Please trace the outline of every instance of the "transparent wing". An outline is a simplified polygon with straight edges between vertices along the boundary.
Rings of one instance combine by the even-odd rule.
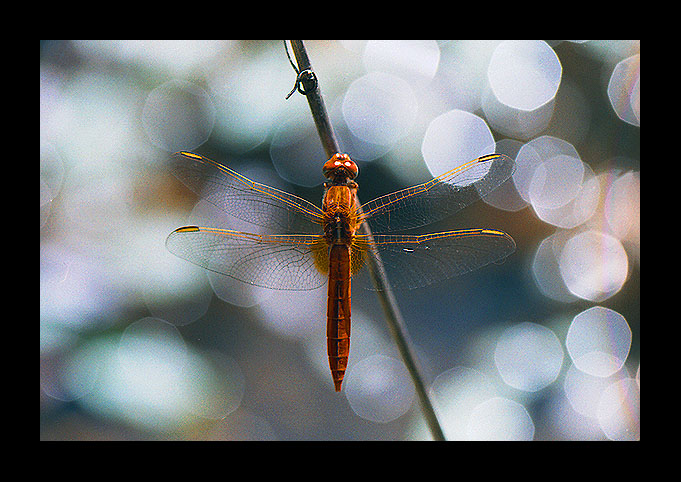
[[[373,242],[369,242],[365,235],[356,235],[354,247],[368,256],[374,253],[379,253],[392,289],[413,289],[469,272],[491,263],[501,261],[515,250],[515,244],[512,238],[504,232],[485,229],[471,229],[419,235],[373,235]]]
[[[458,211],[490,193],[510,177],[514,168],[513,160],[502,154],[493,154],[478,158],[427,182],[380,197],[362,205],[363,214],[359,219],[368,222],[374,232],[392,232],[397,230],[413,228],[429,224],[442,219]]]
[[[260,235],[222,229],[191,226],[175,229],[167,238],[166,247],[172,253],[199,266],[253,285],[274,289],[291,290],[307,290],[316,288],[326,283],[328,268],[328,245],[322,236],[308,235]]]
[[[281,232],[320,233],[323,215],[321,209],[308,201],[292,194],[252,181],[229,168],[202,156],[188,152],[179,152],[172,155],[169,161],[171,172],[190,189],[203,198],[231,215],[256,225]]]

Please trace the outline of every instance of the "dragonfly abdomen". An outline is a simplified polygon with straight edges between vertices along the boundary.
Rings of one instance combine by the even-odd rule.
[[[329,362],[336,391],[340,391],[343,378],[347,367],[349,351],[351,319],[351,289],[350,266],[350,246],[343,244],[334,244],[330,247],[329,258],[329,275],[327,313],[327,343]]]

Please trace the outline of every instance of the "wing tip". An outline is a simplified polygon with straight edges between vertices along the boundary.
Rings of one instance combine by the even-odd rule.
[[[170,234],[176,233],[193,232],[197,232],[201,229],[197,226],[184,226],[176,229]]]
[[[508,155],[500,153],[494,153],[492,154],[488,154],[477,158],[477,162],[481,162],[480,163],[493,161],[501,159],[506,159],[512,161],[512,160]]]
[[[515,171],[515,160],[505,154],[497,153],[493,154],[489,154],[478,158],[476,162],[481,163],[492,162],[491,169],[496,169],[499,173],[503,173],[504,181],[510,177]]]
[[[172,154],[173,157],[177,156],[184,157],[188,157],[193,159],[202,160],[203,156],[200,155],[189,151],[178,151]]]
[[[490,154],[482,156],[477,159],[478,162],[487,162],[493,160],[494,160],[503,156],[502,154],[498,154],[494,153],[496,154]]]
[[[496,230],[492,229],[481,229],[479,233],[494,236],[501,238],[503,238],[508,241],[511,247],[510,254],[515,251],[516,245],[515,240],[508,234],[503,231]]]

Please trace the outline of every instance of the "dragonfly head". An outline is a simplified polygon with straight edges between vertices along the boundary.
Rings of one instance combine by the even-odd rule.
[[[355,162],[351,160],[347,154],[336,153],[323,165],[323,174],[329,179],[336,181],[348,179],[354,179],[358,174],[358,167]]]

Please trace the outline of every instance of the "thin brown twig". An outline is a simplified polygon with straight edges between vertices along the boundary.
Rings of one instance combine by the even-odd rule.
[[[414,348],[407,331],[406,326],[386,277],[381,258],[377,255],[369,258],[371,264],[370,274],[385,314],[387,324],[399,350],[401,356],[412,378],[425,419],[434,439],[441,441],[445,440],[444,434],[438,419],[424,381]],[[296,85],[292,93],[297,89],[306,96],[322,143],[328,158],[340,151],[326,110],[319,86],[319,82],[313,70],[302,40],[290,40],[297,63],[297,67],[291,62],[297,74]],[[371,231],[367,223],[362,223],[360,230],[371,238]],[[357,199],[357,206],[361,205]]]

